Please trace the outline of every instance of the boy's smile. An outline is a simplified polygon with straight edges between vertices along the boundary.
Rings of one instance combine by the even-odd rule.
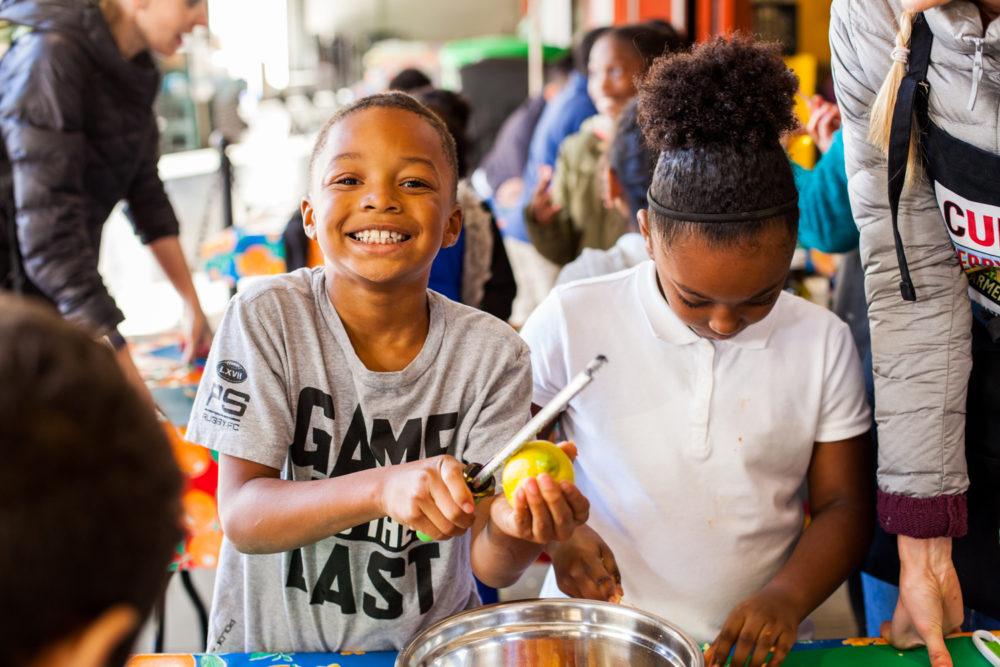
[[[330,128],[324,151],[317,159],[308,199],[302,203],[305,231],[316,238],[323,252],[328,275],[373,286],[422,281],[425,288],[430,267],[439,249],[454,244],[460,231],[462,214],[453,197],[455,179],[435,128],[417,114],[398,108],[374,107],[350,114]]]

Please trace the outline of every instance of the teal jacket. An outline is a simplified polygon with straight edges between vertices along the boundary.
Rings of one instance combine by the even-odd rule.
[[[799,239],[802,245],[828,253],[841,253],[856,249],[859,243],[859,232],[855,224],[850,205],[845,164],[842,131],[838,130],[829,149],[821,156],[814,169],[808,170],[792,162],[795,181],[799,194]]]

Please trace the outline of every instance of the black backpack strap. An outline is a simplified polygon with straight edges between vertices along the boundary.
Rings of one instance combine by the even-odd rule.
[[[907,162],[910,149],[912,124],[915,110],[921,121],[925,118],[927,101],[925,84],[933,35],[922,13],[918,13],[913,20],[907,73],[900,83],[892,116],[888,154],[888,191],[894,243],[901,277],[900,289],[903,300],[915,301],[916,297],[898,227],[898,210],[906,174]]]

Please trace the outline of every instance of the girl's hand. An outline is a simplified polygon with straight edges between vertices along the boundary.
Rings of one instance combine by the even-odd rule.
[[[475,507],[472,494],[467,487],[463,475],[464,465],[453,456],[443,455],[408,463],[384,467],[387,477],[382,489],[379,505],[383,513],[402,525],[425,534],[433,540],[440,540],[460,536],[473,524]]]
[[[733,655],[730,664],[744,666],[750,658],[749,667],[759,667],[766,662],[769,667],[778,667],[796,642],[798,626],[801,620],[794,611],[791,602],[775,592],[765,590],[738,603],[728,616],[719,634],[706,654],[706,662],[712,667],[724,665],[731,651]]]
[[[560,590],[571,597],[616,602],[620,600],[623,594],[620,572],[612,552],[606,543],[592,528],[585,524],[578,527],[570,538],[564,542],[551,544],[546,550],[551,559]]]
[[[549,474],[543,473],[536,478],[528,478],[521,482],[514,494],[513,507],[503,495],[496,496],[490,507],[490,521],[502,532],[514,538],[540,544],[568,539],[577,527],[585,522],[589,515],[589,502],[574,484],[564,480],[557,483]]]
[[[553,202],[549,188],[553,174],[553,167],[549,165],[540,165],[538,173],[538,180],[530,202],[531,216],[539,225],[545,226],[551,224],[561,207],[558,203]]]

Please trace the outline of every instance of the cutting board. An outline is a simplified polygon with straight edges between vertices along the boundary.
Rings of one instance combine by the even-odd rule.
[[[792,651],[784,661],[783,667],[906,667],[912,666],[929,667],[929,661],[926,649],[922,648],[908,651],[901,651],[888,645],[872,645],[870,646],[843,646],[831,648]],[[989,667],[987,660],[978,652],[968,635],[945,640],[956,667]]]

